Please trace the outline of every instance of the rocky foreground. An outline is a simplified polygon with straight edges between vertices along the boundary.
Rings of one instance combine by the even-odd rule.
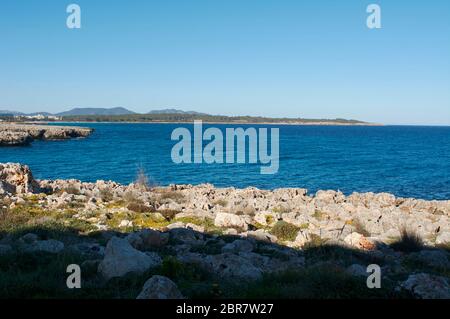
[[[344,298],[348,297],[415,298],[450,298],[450,201],[430,201],[396,197],[390,194],[357,193],[347,196],[337,191],[320,191],[310,196],[305,189],[279,189],[272,191],[255,189],[216,188],[211,185],[172,185],[168,187],[149,187],[142,175],[136,183],[125,185],[104,181],[85,183],[75,180],[35,181],[28,167],[17,164],[0,164],[0,256],[6,257],[39,254],[56,255],[55,262],[70,253],[77,255],[83,272],[88,274],[88,286],[97,292],[86,297],[98,296],[99,288],[108,297],[142,298],[221,297],[295,297]],[[382,289],[368,289],[366,267],[371,264],[380,265],[382,273]],[[0,267],[0,276],[11,276],[10,285],[16,285],[21,275],[16,269]],[[130,283],[117,295],[117,285],[123,285],[124,280]],[[108,294],[113,285],[113,295]]]
[[[62,126],[39,125],[29,124],[0,123],[0,147],[5,146],[22,146],[29,145],[34,140],[61,140],[89,136],[93,130],[89,128]]]

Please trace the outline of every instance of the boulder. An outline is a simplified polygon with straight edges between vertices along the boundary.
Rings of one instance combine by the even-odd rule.
[[[371,250],[375,248],[375,244],[373,243],[368,239],[364,236],[356,232],[354,232],[345,237],[344,242],[350,246],[359,249],[367,250]]]
[[[133,233],[129,234],[126,238],[131,245],[135,248],[139,250],[148,250],[154,248],[158,248],[163,246],[167,244],[169,239],[169,234],[158,232],[160,231],[149,229],[145,229],[138,232]]]
[[[423,299],[450,299],[450,285],[448,279],[444,277],[432,275],[424,273],[420,273],[418,274],[414,274],[409,276],[407,280],[400,284],[400,287],[410,292],[418,298]]]
[[[244,218],[238,215],[227,213],[217,213],[216,217],[214,221],[214,225],[217,227],[232,228],[237,228],[242,230],[245,231],[249,228]]]
[[[443,245],[450,244],[450,229],[449,231],[445,231],[439,234],[436,238],[435,244],[438,245]]]
[[[187,244],[194,244],[198,242],[199,240],[203,240],[203,235],[199,233],[194,232],[192,229],[188,228],[175,228],[169,230],[170,238],[171,238],[180,243]]]
[[[0,180],[2,183],[2,187],[3,191],[12,195],[24,194],[29,193],[37,192],[39,189],[39,185],[34,179],[31,171],[28,166],[24,165],[11,163],[5,164],[0,164]]]
[[[206,269],[207,269],[221,277],[226,278],[239,279],[247,281],[257,280],[262,278],[262,270],[251,263],[248,259],[243,257],[239,255],[228,253],[222,253],[224,254],[213,255],[209,255],[204,258],[204,264],[206,264]]]
[[[138,273],[142,273],[153,267],[156,267],[160,265],[162,261],[158,254],[155,253],[151,254],[146,254],[135,249],[130,244],[126,239],[122,239],[117,237],[113,237],[109,241],[106,247],[105,256],[98,268],[98,271],[102,274],[104,278],[108,280],[114,277],[121,277],[131,272]]]
[[[155,275],[146,281],[141,292],[137,297],[137,299],[184,299],[176,284],[168,278],[163,276],[159,276]]]
[[[249,252],[253,251],[254,247],[252,243],[248,240],[236,240],[231,243],[226,244],[223,248],[222,246],[222,252],[227,253],[225,252],[234,253],[245,252]]]
[[[256,240],[265,242],[276,243],[278,239],[277,237],[265,231],[266,230],[258,229],[260,230],[253,231],[249,231],[245,233],[241,234],[249,238],[252,238]]]

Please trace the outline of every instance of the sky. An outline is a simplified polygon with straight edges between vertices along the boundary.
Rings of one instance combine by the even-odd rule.
[[[344,0],[119,0],[22,0],[18,1],[2,1],[0,5],[0,109],[28,112],[46,111],[59,112],[75,107],[125,107],[137,112],[171,108],[226,115],[255,115],[276,117],[331,118],[356,119],[388,124],[450,125],[450,0],[416,0]],[[372,3],[380,4],[382,29],[368,29],[366,7]],[[81,7],[81,29],[68,29],[66,8],[73,2]]]

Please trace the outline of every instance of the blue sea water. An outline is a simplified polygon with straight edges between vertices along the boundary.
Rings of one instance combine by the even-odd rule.
[[[99,179],[112,180],[122,183],[128,183],[134,181],[138,169],[142,167],[154,182],[164,186],[172,183],[183,184],[211,183],[217,186],[227,186],[242,187],[253,186],[264,189],[271,189],[283,187],[296,187],[307,188],[311,193],[321,189],[339,190],[347,194],[354,192],[389,192],[398,196],[428,199],[450,199],[450,127],[386,126],[375,127],[357,126],[277,126],[280,130],[280,168],[276,175],[260,175],[260,164],[173,164],[171,157],[171,149],[176,142],[170,140],[173,129],[182,126],[192,130],[192,124],[141,124],[79,123],[74,125],[92,127],[96,131],[88,138],[63,141],[37,141],[28,147],[0,148],[0,162],[19,162],[29,165],[37,179],[73,178],[85,181],[94,181]],[[227,127],[248,127],[245,125],[213,125],[223,130]],[[275,127],[262,125],[253,127]]]

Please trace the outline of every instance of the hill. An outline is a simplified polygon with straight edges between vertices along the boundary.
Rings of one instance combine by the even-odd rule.
[[[126,115],[135,114],[135,112],[133,112],[125,108],[121,107],[117,107],[115,108],[75,108],[71,110],[63,112],[58,113],[55,115],[62,116],[71,116],[92,115]]]

